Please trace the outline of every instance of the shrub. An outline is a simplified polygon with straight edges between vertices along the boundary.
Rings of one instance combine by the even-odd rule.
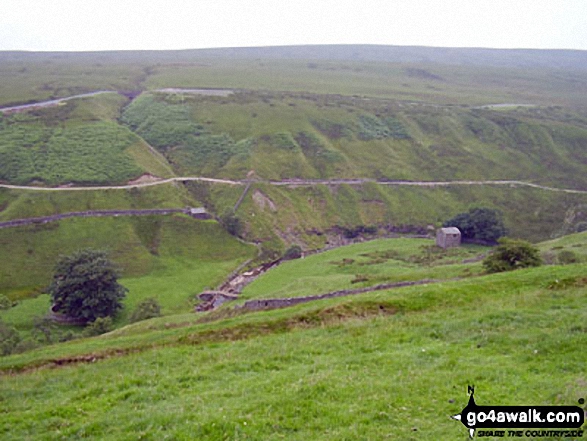
[[[84,335],[88,337],[100,335],[109,332],[113,329],[113,326],[111,317],[97,317],[93,322],[88,325],[84,331]]]
[[[5,310],[10,309],[13,305],[12,301],[2,294],[0,294],[0,310]]]
[[[348,127],[343,124],[337,123],[327,120],[313,120],[312,123],[319,131],[331,139],[350,138],[352,135],[352,131]]]
[[[19,343],[21,342],[21,338],[18,332],[15,328],[8,325],[1,321],[0,322],[0,355],[8,355],[14,352]]]
[[[133,312],[130,318],[130,322],[132,323],[160,316],[161,314],[161,308],[159,302],[154,298],[148,298],[139,303],[135,310]]]
[[[302,250],[300,246],[296,245],[291,245],[285,252],[283,256],[283,260],[288,260],[300,258],[302,255]]]
[[[558,252],[557,259],[558,263],[562,265],[570,264],[579,262],[579,258],[578,258],[577,254],[572,251],[568,250],[564,250],[559,253]]]
[[[14,348],[12,352],[13,353],[20,353],[24,352],[29,351],[38,347],[38,344],[34,341],[30,339],[24,339],[19,342]]]
[[[38,341],[43,341],[48,344],[53,342],[54,338],[54,334],[57,327],[54,322],[50,319],[46,317],[42,316],[38,316],[33,318],[33,329],[32,333]]]
[[[138,139],[125,128],[109,122],[95,122],[63,128],[53,127],[41,127],[26,123],[19,124],[13,123],[0,131],[0,180],[18,184],[25,184],[37,180],[52,184],[73,182],[90,184],[121,183],[140,175],[142,171],[124,151]]]
[[[92,322],[101,317],[113,316],[122,306],[121,301],[124,297],[127,290],[118,283],[118,271],[113,262],[108,259],[104,251],[86,249],[61,258],[57,264],[49,292],[54,303],[53,310],[73,318],[83,320],[87,322]]]
[[[299,147],[295,140],[289,132],[278,132],[280,133],[275,133],[270,136],[268,140],[272,146],[283,150],[294,151],[298,149]]]
[[[240,237],[242,233],[243,227],[242,223],[232,210],[228,210],[221,216],[220,221],[223,226],[227,231],[230,234],[234,236]]]
[[[342,233],[345,238],[350,239],[356,238],[362,234],[368,235],[372,235],[376,234],[378,230],[377,226],[371,226],[359,225],[354,227],[341,227]]]
[[[541,266],[542,262],[538,250],[527,241],[505,238],[500,238],[499,244],[489,256],[483,260],[483,265],[488,272],[491,273],[514,270],[521,268]]]
[[[150,144],[163,151],[171,147],[184,144],[187,138],[192,135],[198,135],[208,133],[203,126],[192,121],[188,106],[169,103],[152,95],[144,95],[135,99],[125,110],[122,116],[121,121],[142,137]]]
[[[408,139],[409,137],[407,130],[398,119],[391,117],[380,119],[371,115],[361,115],[359,118],[359,127],[358,138],[361,140],[366,140],[392,138],[397,139]]]

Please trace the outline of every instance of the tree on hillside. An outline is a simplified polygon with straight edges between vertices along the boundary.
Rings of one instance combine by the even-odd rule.
[[[53,310],[73,318],[82,320],[86,322],[92,322],[101,317],[113,316],[122,307],[121,302],[128,290],[118,283],[119,274],[118,270],[112,261],[107,258],[106,252],[98,250],[85,249],[68,256],[63,257],[58,261],[49,291],[54,304]]]
[[[540,266],[542,262],[539,254],[539,250],[530,243],[526,241],[522,240],[506,238],[499,238],[499,244],[489,256],[484,259],[483,265],[487,271],[491,273],[507,271],[523,268]]]
[[[457,227],[461,232],[463,239],[470,239],[483,241],[491,243],[495,243],[500,237],[504,236],[507,232],[503,222],[502,216],[500,212],[496,210],[487,208],[471,208],[468,212],[462,213],[447,221],[442,225],[445,227]]]

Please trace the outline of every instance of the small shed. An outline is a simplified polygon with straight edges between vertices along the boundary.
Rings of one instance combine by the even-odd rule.
[[[456,247],[460,246],[461,242],[461,233],[459,229],[455,227],[447,227],[445,228],[441,228],[437,230],[436,239],[436,245],[444,249],[452,247]]]
[[[190,208],[189,207],[188,212],[190,216],[196,219],[204,220],[211,219],[212,216],[207,212],[205,208],[198,208]]]

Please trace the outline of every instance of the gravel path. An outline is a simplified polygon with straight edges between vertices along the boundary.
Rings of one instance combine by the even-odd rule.
[[[115,91],[96,91],[94,92],[86,93],[57,99],[34,103],[13,106],[0,108],[0,112],[5,113],[16,112],[24,110],[40,108],[54,106],[59,104],[63,102],[79,98],[89,97],[101,94],[110,93],[119,93]]]
[[[0,188],[36,191],[86,191],[127,189],[154,186],[175,182],[197,181],[231,185],[245,186],[255,182],[278,186],[294,187],[320,185],[361,185],[367,183],[375,183],[379,185],[392,186],[444,187],[453,186],[491,185],[517,187],[522,186],[540,189],[545,191],[562,192],[576,194],[587,194],[587,190],[571,189],[552,187],[516,180],[486,180],[476,181],[470,180],[448,181],[394,181],[378,180],[366,178],[321,180],[300,180],[296,179],[276,181],[268,181],[234,180],[189,176],[187,177],[176,177],[116,186],[98,186],[88,187],[70,186],[50,187],[28,186],[5,184],[0,184]]]

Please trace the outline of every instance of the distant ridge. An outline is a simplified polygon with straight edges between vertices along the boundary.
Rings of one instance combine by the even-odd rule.
[[[530,68],[547,68],[581,70],[587,70],[587,51],[558,49],[502,49],[480,48],[451,48],[411,46],[360,45],[305,45],[295,46],[240,47],[230,48],[195,49],[160,51],[119,51],[97,52],[26,52],[10,51],[0,52],[0,60],[26,59],[30,57],[67,60],[111,58],[114,54],[119,61],[138,62],[170,62],[177,61],[186,62],[207,59],[246,59],[305,60],[370,61],[408,63],[428,63],[471,66],[484,66]]]

